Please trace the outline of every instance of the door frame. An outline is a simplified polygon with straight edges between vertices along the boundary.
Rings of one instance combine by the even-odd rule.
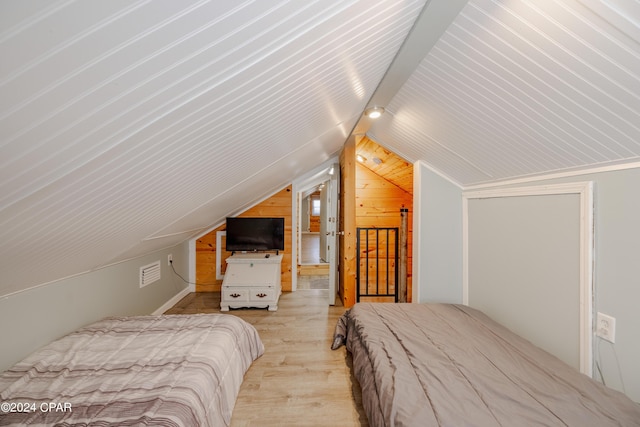
[[[300,222],[300,210],[301,194],[309,188],[320,184],[330,179],[329,172],[339,160],[338,157],[332,157],[307,173],[298,178],[292,182],[292,225],[291,229],[292,253],[292,267],[294,266],[296,270],[292,273],[292,292],[297,291],[297,270],[299,263],[300,233],[298,229]],[[338,267],[330,265],[330,270]]]
[[[463,304],[468,305],[469,297],[469,200],[476,199],[511,197],[533,197],[541,195],[563,195],[578,194],[580,202],[577,215],[579,223],[580,242],[579,255],[579,335],[580,371],[591,377],[593,373],[593,350],[592,332],[594,288],[593,256],[594,238],[594,208],[593,181],[584,181],[526,187],[513,187],[471,191],[463,191]]]
[[[338,243],[339,219],[340,193],[340,167],[339,163],[335,163],[331,168],[329,172],[330,178],[327,184],[327,205],[326,209],[327,215],[327,237],[326,242],[329,248],[333,248],[326,251],[329,265],[329,305],[335,305],[338,281],[338,273],[339,247]]]

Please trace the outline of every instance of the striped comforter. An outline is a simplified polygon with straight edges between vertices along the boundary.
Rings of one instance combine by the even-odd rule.
[[[233,315],[213,314],[149,316],[109,318],[83,328],[62,338],[39,350],[0,375],[0,425],[152,425],[175,426],[225,426],[230,424],[232,411],[244,374],[254,360],[264,353],[263,345],[254,327]]]

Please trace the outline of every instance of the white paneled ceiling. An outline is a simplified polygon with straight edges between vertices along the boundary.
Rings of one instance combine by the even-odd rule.
[[[538,0],[470,0],[387,107],[388,113],[369,130],[369,136],[411,160],[423,160],[462,186],[466,186],[532,175],[624,162],[638,161],[640,156],[640,4],[636,1],[566,0],[562,1]]]
[[[0,296],[178,244],[281,188],[335,156],[354,128],[409,161],[421,160],[463,187],[522,177],[640,160],[640,3],[636,0],[343,0],[291,1],[59,0],[3,0],[0,7]],[[365,106],[382,102],[387,111],[374,125],[360,120]]]
[[[283,186],[339,151],[424,5],[424,0],[212,1],[137,0],[35,1],[7,0],[0,3],[0,263],[2,274],[0,296],[176,244]]]

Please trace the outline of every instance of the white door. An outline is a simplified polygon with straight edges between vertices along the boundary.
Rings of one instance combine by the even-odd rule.
[[[319,200],[320,200],[320,208],[319,245],[319,256],[321,262],[329,262],[327,246],[328,246],[328,241],[327,239],[330,234],[329,224],[330,220],[328,201],[330,193],[330,180],[321,185]]]
[[[326,248],[329,265],[329,305],[335,305],[338,279],[338,246],[337,231],[339,230],[338,223],[339,185],[340,187],[339,176],[340,167],[337,163],[332,167],[333,173],[328,183],[327,200],[327,215]]]

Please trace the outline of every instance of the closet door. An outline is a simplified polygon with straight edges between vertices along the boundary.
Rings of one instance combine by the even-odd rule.
[[[590,304],[586,318],[581,310],[583,287],[583,244],[592,244],[584,241],[582,221],[583,203],[581,194],[561,194],[511,195],[504,197],[475,197],[467,200],[466,238],[466,292],[469,306],[479,309],[515,332],[585,373],[590,373],[590,353],[584,354],[585,348],[589,350],[590,342],[584,342],[584,323],[590,321]]]

